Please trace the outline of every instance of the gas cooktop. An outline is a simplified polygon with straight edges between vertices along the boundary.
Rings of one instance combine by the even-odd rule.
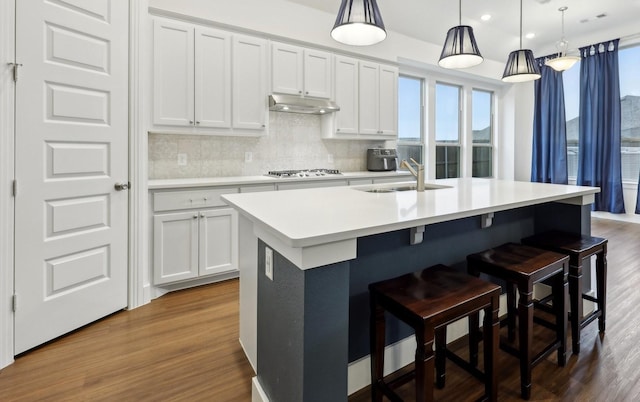
[[[297,178],[316,177],[336,175],[341,175],[340,171],[336,169],[304,169],[300,170],[289,170],[269,171],[266,175],[272,177],[285,178]]]

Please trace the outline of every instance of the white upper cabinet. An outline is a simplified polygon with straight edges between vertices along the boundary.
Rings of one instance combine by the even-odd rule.
[[[231,127],[231,35],[225,32],[208,29],[196,28],[195,33],[195,125],[201,127],[218,127],[227,128]]]
[[[164,131],[203,134],[242,135],[261,135],[266,126],[267,90],[267,73],[266,40],[234,34],[228,32],[160,18],[154,18],[153,57],[153,131]]]
[[[397,139],[397,91],[398,71],[397,67],[335,55],[335,80],[334,84],[335,100],[341,110],[330,116],[324,116],[322,122],[322,133],[325,138],[392,140]]]
[[[266,125],[267,91],[267,70],[266,55],[267,41],[260,39],[246,36],[234,35],[233,44],[233,125],[237,128],[259,130],[264,129]]]
[[[379,130],[381,135],[392,136],[397,136],[398,114],[398,69],[392,66],[380,65],[379,70],[379,95],[378,99],[379,105]]]
[[[335,113],[335,132],[343,134],[358,134],[358,115],[359,111],[358,92],[358,85],[359,67],[357,59],[340,56],[335,56],[335,83],[334,87],[335,95],[335,101],[340,108],[340,111]]]
[[[359,109],[360,113],[359,117],[360,133],[371,135],[377,135],[386,137],[391,136],[396,136],[397,130],[397,91],[398,71],[396,67],[381,65],[376,63],[360,62],[359,93],[360,102]]]
[[[332,57],[330,53],[279,43],[273,43],[271,48],[272,68],[271,72],[272,82],[272,92],[318,98],[331,98],[332,69],[331,64]]]
[[[153,93],[154,99],[153,124],[177,126],[192,126],[194,121],[194,31],[192,27],[186,24],[161,20],[154,20],[154,58]]]

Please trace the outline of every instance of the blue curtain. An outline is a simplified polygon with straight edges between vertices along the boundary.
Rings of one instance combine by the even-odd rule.
[[[564,95],[562,72],[558,72],[543,64],[548,57],[535,59],[540,68],[541,78],[535,81],[535,94],[532,153],[531,182],[538,182],[564,184],[568,184],[566,127]]]
[[[625,213],[621,174],[621,111],[618,60],[618,39],[585,47],[580,49],[582,57],[580,79],[579,148],[577,184],[600,187],[600,193],[596,194],[592,210]]]

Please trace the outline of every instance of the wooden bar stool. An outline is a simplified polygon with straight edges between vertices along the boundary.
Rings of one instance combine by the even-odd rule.
[[[497,357],[499,322],[498,316],[500,287],[494,284],[454,270],[442,265],[437,265],[418,272],[375,283],[369,285],[371,313],[370,327],[371,369],[371,382],[372,401],[382,402],[383,394],[395,401],[402,400],[392,389],[415,378],[416,401],[433,401],[434,365],[438,380],[438,387],[444,387],[445,354],[450,357],[454,354],[447,350],[445,345],[446,325],[484,309],[484,373],[467,364],[465,368],[485,382],[485,398],[492,401],[497,400],[497,380],[495,366]],[[410,326],[415,330],[417,345],[414,370],[393,380],[386,381],[383,374],[385,338],[385,310]],[[434,336],[438,338],[434,364]]]
[[[570,317],[572,340],[572,349],[574,354],[578,354],[580,350],[580,330],[598,317],[599,330],[602,334],[605,330],[606,314],[607,250],[607,239],[585,235],[575,234],[559,231],[549,231],[522,239],[523,243],[533,246],[569,255],[569,273]],[[596,254],[596,286],[597,296],[593,297],[583,293],[582,271],[583,261]],[[583,305],[582,298],[597,303],[597,309],[583,318]]]
[[[569,256],[550,251],[513,243],[508,243],[485,251],[467,256],[468,272],[476,276],[482,273],[504,280],[507,288],[507,310],[508,338],[511,342],[515,340],[516,306],[516,287],[519,294],[519,301],[517,307],[519,342],[517,349],[505,342],[500,342],[500,348],[520,359],[521,389],[522,398],[529,399],[531,394],[531,374],[532,368],[554,351],[558,350],[558,366],[564,366],[566,361],[567,306],[568,298],[567,280]],[[535,284],[548,279],[551,280],[554,311],[556,320],[555,325],[556,339],[535,357],[532,352],[533,330],[533,288]],[[470,331],[470,343],[471,363],[477,354],[474,334]],[[471,315],[470,320],[470,327],[477,327],[477,315]]]

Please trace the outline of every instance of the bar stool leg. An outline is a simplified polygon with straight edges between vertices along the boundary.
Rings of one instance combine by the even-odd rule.
[[[517,313],[516,304],[516,287],[514,283],[508,282],[506,286],[507,300],[507,313],[508,335],[508,339],[511,343],[515,340],[516,334],[516,317]]]
[[[603,250],[603,251],[597,255],[596,260],[597,297],[598,303],[598,309],[602,312],[598,318],[599,330],[601,333],[605,332],[606,316],[606,304],[607,274],[606,243]]]
[[[582,261],[579,261],[577,266],[569,266],[569,286],[571,313],[571,324],[572,346],[573,354],[579,354],[580,350],[581,327],[581,323],[583,315],[583,302],[582,298],[583,290],[583,286]]]
[[[444,388],[446,375],[445,372],[446,368],[446,339],[447,329],[446,324],[440,328],[436,329],[435,336],[436,336],[435,345],[436,350],[435,355],[436,387],[440,389]]]
[[[469,329],[468,335],[469,343],[469,362],[472,367],[477,367],[478,363],[478,348],[479,316],[479,312],[476,312],[469,315],[468,319]]]
[[[434,355],[433,351],[434,335],[434,329],[424,325],[424,327],[416,330],[416,343],[417,343],[415,359],[415,375],[416,397],[416,402],[431,402],[433,399],[434,383],[433,385],[434,371]]]
[[[553,280],[553,303],[556,316],[556,327],[557,341],[561,344],[557,351],[558,366],[564,367],[566,363],[567,337],[567,306],[569,297],[568,294],[568,290],[567,275],[556,275]],[[578,293],[578,301],[581,307],[582,306],[582,300],[581,293]],[[577,321],[579,331],[580,328],[580,317]],[[572,316],[572,328],[575,321]],[[573,296],[571,298],[571,302],[574,303]],[[578,331],[578,337],[580,336],[580,332]],[[579,307],[578,311],[583,310]]]
[[[372,313],[370,317],[370,355],[372,360],[371,369],[371,376],[372,380],[371,393],[373,402],[382,402],[383,395],[379,387],[383,379],[384,357],[385,333],[385,322],[384,311],[376,302],[375,297],[371,294],[370,301],[370,308]]]
[[[499,331],[500,325],[498,315],[499,311],[499,300],[497,297],[492,301],[492,305],[485,308],[483,328],[484,342],[484,362],[485,384],[485,395],[492,401],[497,401],[497,373],[495,365],[498,357],[499,341]]]
[[[519,295],[518,310],[520,367],[521,375],[521,397],[526,400],[530,399],[531,392],[532,366],[532,349],[533,333],[532,329],[533,323],[533,289],[525,284],[518,286]]]

